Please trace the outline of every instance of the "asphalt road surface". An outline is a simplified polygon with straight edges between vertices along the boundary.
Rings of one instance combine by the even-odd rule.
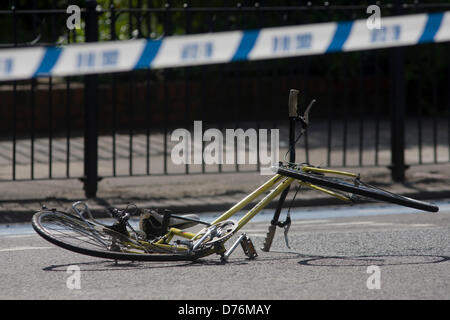
[[[446,200],[439,213],[397,212],[387,205],[379,211],[372,204],[347,210],[343,208],[312,208],[304,216],[295,217],[289,232],[290,249],[286,247],[282,230],[278,229],[270,252],[258,251],[259,256],[254,260],[248,260],[239,247],[231,256],[228,263],[222,264],[218,256],[213,256],[194,262],[135,262],[119,261],[117,265],[112,261],[81,255],[56,247],[38,236],[26,225],[2,227],[0,231],[0,299],[192,299],[199,300],[222,299],[268,299],[272,300],[323,299],[450,299],[450,201]],[[259,220],[250,224],[243,230],[251,237],[257,248],[261,248],[269,222]]]

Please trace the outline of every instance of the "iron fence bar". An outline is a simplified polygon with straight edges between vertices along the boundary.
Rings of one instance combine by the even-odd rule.
[[[56,42],[56,37],[57,39],[56,32],[56,16],[57,15],[53,14],[51,16],[51,42]],[[52,10],[55,10],[56,8],[56,0],[52,0]]]
[[[52,77],[49,77],[48,88],[48,113],[49,111],[48,120],[48,148],[49,166],[48,171],[49,179],[53,178],[52,177],[52,171],[53,145],[53,113],[53,103],[52,94],[53,84]]]
[[[188,122],[190,118],[190,101],[189,84],[189,80],[191,67],[185,67],[184,70],[185,73],[184,78],[184,86],[185,92],[184,96],[185,110],[185,118]],[[184,9],[185,23],[185,34],[187,35],[191,33],[191,17],[189,7],[190,3],[189,2],[191,1],[186,1],[183,6],[185,10]],[[190,168],[190,167],[189,163],[185,163],[185,174],[189,174]]]
[[[12,104],[13,112],[13,134],[12,169],[12,179],[16,181],[16,148],[17,138],[16,134],[17,134],[16,130],[17,120],[17,81],[13,81],[13,106]],[[16,1],[13,1],[13,7],[12,5],[13,13],[13,30],[12,35],[13,39],[13,43],[16,48],[17,44],[17,26],[16,5]]]
[[[416,87],[418,106],[418,116],[417,120],[418,132],[418,152],[419,164],[423,164],[423,142],[422,138],[423,134],[423,119],[422,104],[421,100],[422,94],[422,83],[421,81],[417,81],[417,89]]]
[[[364,95],[363,74],[363,54],[360,52],[358,52],[358,85],[359,89],[358,92],[359,114],[359,149],[358,160],[359,166],[363,166],[363,155],[364,147],[363,143],[364,139],[364,126],[363,128],[364,120],[364,112],[363,107],[364,103],[363,99]]]
[[[147,38],[151,38],[151,11],[148,11],[146,15],[145,14],[146,18],[147,34]],[[147,7],[149,10],[152,6],[152,2],[151,0],[147,0]]]
[[[405,143],[404,139],[405,121],[405,105],[404,60],[403,48],[391,49],[391,66],[392,78],[391,107],[391,163],[390,167],[393,180],[399,182],[403,182],[405,178],[405,164],[404,153]]]
[[[423,125],[422,102],[421,104],[422,94],[423,85],[422,81],[417,80],[419,81],[416,81],[416,85],[417,109],[417,117],[418,115],[417,124],[418,130],[417,134],[418,152],[418,164],[421,165],[423,164]],[[413,13],[418,13],[420,12],[417,6],[412,9]],[[418,51],[419,51],[418,48],[414,48],[411,50]]]
[[[117,76],[114,72],[111,76],[111,106],[112,110],[111,125],[112,150],[112,176],[116,177],[117,171],[116,147],[117,143],[116,139],[117,127],[117,91],[116,84]],[[116,12],[113,0],[110,0],[109,7],[111,23],[110,24],[110,39],[113,41],[117,40],[116,29],[115,31],[116,21]]]
[[[150,93],[151,85],[151,70],[147,68],[146,73],[146,109],[145,107],[146,113],[146,174],[150,176],[150,154],[151,142],[150,138],[151,132],[151,97]],[[147,38],[151,38],[151,12],[148,12],[146,16],[147,28]],[[150,9],[152,6],[152,0],[147,0],[147,7]]]
[[[66,80],[66,177],[69,178],[70,176],[70,157],[71,147],[70,143],[71,135],[71,98],[70,86],[71,82],[70,81],[71,77],[67,77]]]
[[[432,118],[433,137],[433,160],[436,165],[438,162],[438,152],[437,133],[437,119],[435,113]]]
[[[215,26],[216,15],[216,11],[214,9],[209,16],[208,23],[208,27],[207,32],[211,32],[210,33],[214,32]],[[220,73],[220,69],[213,65],[208,68],[210,72],[214,72],[215,71],[218,75],[219,80],[221,77]],[[202,128],[202,137],[204,132],[208,129],[209,129],[209,121],[211,120],[209,114],[208,115],[208,122],[206,122]],[[217,91],[217,82],[213,82],[211,83],[212,87],[211,90],[215,90],[216,93]],[[201,164],[202,162],[202,172],[206,172],[206,165],[202,158]],[[205,143],[202,138],[202,147],[201,151],[202,155],[203,155],[205,148],[206,143]],[[214,94],[212,100],[214,104],[216,103],[217,99],[217,94]],[[222,167],[219,163],[218,168],[218,172],[222,172]],[[220,84],[219,87],[220,89]]]
[[[237,129],[240,125],[240,123],[239,112],[236,110],[239,110],[239,102],[242,101],[242,95],[241,91],[242,83],[242,71],[241,73],[237,67],[236,69],[236,75],[238,78],[236,82],[236,86],[235,97],[234,105],[235,121],[235,128],[233,129]],[[237,144],[233,144],[234,162],[235,160],[235,171],[238,172],[240,171],[240,166],[237,160],[237,155],[238,149]]]
[[[329,90],[330,94],[328,95],[327,102],[327,166],[331,166],[331,162],[332,142],[332,130],[333,126],[331,114],[333,109],[331,105],[332,97],[334,94],[334,90],[332,84],[331,86],[332,80],[331,82],[332,75],[329,73],[327,73],[326,78],[327,88],[329,88]],[[331,11],[327,9],[327,20],[331,22]]]
[[[242,85],[242,77],[243,73],[239,70],[242,70],[237,66],[236,70],[238,70],[236,74],[238,78],[238,81],[236,81],[236,89],[237,87],[236,95],[235,106],[234,104],[235,112],[239,109],[239,104],[242,100],[242,91],[241,93]],[[241,3],[237,3],[236,7],[237,11],[237,15],[238,15],[236,24],[238,29],[240,29],[242,25],[243,16],[242,11],[242,5]],[[234,155],[235,167],[235,171],[238,172],[240,171],[240,167],[237,158],[238,147],[237,144],[233,144],[234,146]],[[239,114],[236,118],[237,120],[235,124],[235,129],[237,129],[240,125],[240,119]]]
[[[17,116],[17,100],[16,102],[17,96],[17,84],[15,80],[13,83],[13,101],[12,105],[13,111],[13,125],[12,123],[13,128],[12,155],[12,180],[16,180],[16,150],[17,138],[16,134]]]
[[[309,140],[308,129],[304,134],[304,143],[305,159],[308,164],[310,159],[309,152]],[[305,107],[305,109],[309,102],[309,101],[306,100],[306,97],[309,97],[308,93],[309,93],[310,86],[307,81],[306,83],[305,81],[304,88],[304,94],[301,95],[301,98]],[[311,58],[309,57],[304,57],[306,58],[304,64],[304,75],[307,79],[306,75],[309,74],[309,67]],[[304,109],[299,112],[300,115],[304,110]],[[300,109],[302,108],[302,104],[300,104]],[[293,73],[296,70],[292,70]],[[292,87],[296,87],[294,82],[294,86]]]
[[[256,167],[258,172],[260,169],[259,156],[258,158],[259,152],[259,136],[258,134],[260,126],[259,119],[261,104],[260,81],[262,75],[261,71],[258,67],[258,62],[255,66],[256,81],[252,84],[252,90],[255,90],[256,93],[255,100],[251,107],[252,111],[251,113],[255,118],[250,120],[252,121],[250,122],[254,122],[256,127],[256,137],[257,141],[256,145],[257,149],[257,162]],[[250,147],[249,149],[249,153],[251,151]],[[249,155],[249,160],[250,158],[250,153]],[[244,143],[245,145],[245,141],[244,139]]]
[[[393,90],[391,92],[391,164],[390,166],[392,179],[397,182],[403,182],[405,179],[405,170],[407,169],[404,156],[405,148],[405,92],[404,48],[400,47],[390,49],[390,61],[392,85]],[[399,0],[394,1],[394,13],[398,15],[403,14],[402,6]]]
[[[112,170],[113,176],[116,176],[117,165],[116,161],[116,147],[117,143],[116,139],[117,127],[117,107],[116,86],[116,75],[114,74],[112,75],[111,84],[111,92],[112,98],[111,96],[112,101],[111,105],[112,109],[112,126],[111,130],[112,142]]]
[[[201,114],[204,114],[206,109],[206,98],[205,91],[206,93],[205,78],[205,73],[210,71],[209,70],[209,66],[205,66],[203,70],[205,71],[201,73],[201,102],[200,104]],[[206,172],[205,164],[202,160],[201,167],[201,172],[204,173]],[[204,142],[202,138],[201,145],[201,150],[203,154]],[[201,130],[204,130],[203,126]],[[203,131],[202,134],[203,136]]]
[[[432,98],[433,108],[436,109],[432,111],[432,127],[433,149],[433,161],[436,165],[438,162],[438,157],[437,126],[437,119],[436,115],[438,111],[438,106],[439,106],[437,98],[437,89],[438,85],[436,79],[437,76],[433,76],[431,81],[432,87]],[[432,68],[433,73],[437,75],[436,68],[436,64],[433,63]],[[433,50],[433,60],[436,61],[436,51],[437,50]],[[431,46],[435,49],[435,45],[431,43]]]
[[[137,28],[138,32],[137,36],[138,38],[142,38],[143,37],[142,28],[142,15],[141,15],[143,11],[141,10],[139,10],[137,13],[136,19],[137,21]],[[138,8],[141,9],[142,7],[142,0],[138,0],[137,5]]]
[[[380,91],[381,73],[379,65],[379,54],[375,54],[375,62],[374,60],[375,68],[375,77],[376,81],[375,86],[375,97],[374,101],[375,107],[375,149],[374,162],[377,167],[379,163],[380,134],[380,106],[381,102],[380,95]]]
[[[70,165],[71,143],[71,134],[72,136],[71,127],[71,77],[67,75],[66,80],[66,178],[70,178]],[[68,44],[76,42],[76,30],[72,30],[68,29],[67,34],[67,40]],[[70,0],[67,0],[67,6]]]
[[[168,101],[169,97],[168,92],[168,86],[167,81],[171,73],[166,67],[163,71],[163,98],[164,118],[163,155],[163,171],[166,175],[168,172],[168,165],[167,161],[168,145],[167,137],[168,133],[169,109],[169,105]],[[163,26],[164,30],[164,36],[168,36],[172,35],[173,31],[171,19],[171,1],[166,1],[164,11],[164,22]]]
[[[84,141],[84,178],[82,179],[84,184],[85,197],[92,198],[96,196],[99,178],[98,175],[98,91],[98,74],[93,74],[84,76],[84,106],[85,118]],[[96,0],[87,0],[86,4],[87,8],[85,23],[86,42],[93,42],[98,41],[98,18],[96,10],[97,3]]]
[[[32,79],[31,80],[31,117],[30,122],[31,120],[30,147],[30,163],[31,161],[30,170],[31,170],[30,174],[30,178],[34,180],[34,154],[35,132],[35,115],[36,103],[35,99],[36,93],[36,84],[37,80],[34,78]]]
[[[261,96],[262,92],[261,87],[261,80],[264,76],[264,69],[259,67],[256,71],[257,76],[256,89],[256,98],[257,96],[256,105],[256,110],[255,115],[258,115],[256,121],[256,132],[257,140],[256,163],[257,161],[256,168],[257,172],[260,172],[261,168],[260,157],[259,158],[260,152],[260,138],[259,131],[261,127],[261,122],[260,111],[262,107]],[[260,8],[260,2],[255,2],[254,7],[255,5],[255,11],[257,24],[257,28],[260,29],[264,26],[264,17],[263,12],[259,10]]]
[[[332,130],[333,126],[332,117],[332,111],[333,109],[331,105],[332,98],[331,98],[334,93],[333,86],[328,86],[327,84],[327,88],[329,88],[330,92],[327,99],[327,167],[331,166],[331,162],[332,142]],[[332,84],[330,79],[332,77],[328,74],[327,73],[327,78],[326,80],[328,84]]]
[[[279,102],[276,98],[276,94],[275,93],[277,92],[276,88],[275,81],[270,81],[270,95],[271,97],[270,101],[272,106],[277,106]],[[272,129],[274,129],[278,128],[278,124],[277,117],[278,108],[273,108],[275,112],[273,112]],[[269,77],[273,79],[276,79],[278,75],[277,68],[272,67],[269,73]]]
[[[349,101],[348,96],[348,86],[345,86],[343,95],[344,109],[344,110],[342,114],[343,120],[343,130],[342,157],[342,166],[346,167],[347,163],[347,141],[348,121],[347,117],[348,111],[348,105]],[[349,73],[347,69],[344,66],[344,70],[341,75],[342,76],[346,79],[348,79],[351,77],[348,77]]]
[[[169,106],[168,99],[167,77],[168,71],[167,69],[164,69],[163,73],[164,77],[163,82],[163,105],[164,111],[163,109],[164,116],[163,145],[163,170],[164,174],[168,174],[167,161],[168,143],[167,139],[168,131],[168,110]]]
[[[150,139],[151,129],[150,131],[151,123],[151,116],[150,83],[150,78],[151,72],[149,68],[146,72],[146,126],[146,174],[150,176],[150,143],[151,143]]]
[[[134,132],[133,128],[134,124],[133,122],[134,118],[134,101],[135,99],[133,98],[134,92],[134,79],[133,72],[128,73],[128,81],[129,99],[127,103],[129,107],[129,119],[128,123],[129,127],[128,134],[129,132],[129,151],[128,149],[129,157],[129,175],[132,176],[133,174],[133,138]]]
[[[132,0],[128,0],[128,6],[130,9],[130,11],[128,11],[127,10],[128,16],[128,31],[129,35],[128,35],[130,39],[133,38],[133,33],[132,35],[133,29],[133,24],[132,17],[133,19],[132,13],[135,11],[131,11],[135,8],[132,8]],[[136,11],[137,13],[138,11],[138,10]]]
[[[399,182],[403,182],[405,178],[405,172],[406,168],[404,155],[405,147],[405,95],[404,60],[404,53],[403,48],[391,49],[391,61],[392,83],[391,87],[393,88],[391,95],[391,163],[390,167],[393,180]]]

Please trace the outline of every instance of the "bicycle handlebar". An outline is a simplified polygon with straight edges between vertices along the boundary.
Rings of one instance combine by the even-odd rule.
[[[299,91],[295,89],[291,89],[290,91],[289,98],[289,117],[295,118],[298,116],[297,105],[298,101],[298,97]]]
[[[309,112],[316,100],[313,99],[307,107],[303,116],[299,115],[297,106],[298,104],[298,98],[299,90],[293,89],[290,90],[289,99],[289,116],[290,118],[301,122],[304,129],[309,125]]]

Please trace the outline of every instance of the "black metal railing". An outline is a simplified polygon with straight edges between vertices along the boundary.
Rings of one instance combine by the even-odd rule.
[[[175,128],[193,129],[194,120],[202,120],[202,133],[210,127],[222,130],[235,128],[280,129],[282,157],[288,137],[286,116],[287,96],[290,88],[301,89],[300,105],[304,107],[313,98],[319,100],[310,115],[314,120],[306,138],[298,146],[297,160],[338,167],[382,166],[391,168],[394,180],[402,181],[408,165],[450,163],[450,43],[437,43],[418,46],[261,61],[158,70],[140,70],[123,73],[56,78],[52,77],[0,83],[0,181],[79,178],[84,181],[86,195],[95,196],[99,179],[105,177],[247,171],[260,169],[260,165],[194,164],[176,166],[169,160],[173,144],[169,136]],[[66,26],[66,7],[76,1],[51,1],[44,7],[43,1],[18,1],[0,5],[0,48],[137,38],[157,38],[170,35],[258,28],[276,26],[367,18],[366,4],[348,5],[337,1],[320,4],[260,1],[243,1],[226,7],[213,1],[204,6],[197,1],[79,1],[84,27],[79,30],[68,30]],[[381,5],[383,16],[448,10],[450,5],[444,2],[428,3],[395,1]]]

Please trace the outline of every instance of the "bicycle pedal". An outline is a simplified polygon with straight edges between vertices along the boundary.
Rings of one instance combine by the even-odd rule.
[[[246,236],[244,236],[240,242],[242,247],[245,254],[249,259],[253,259],[257,257],[258,255],[254,246],[250,238]]]
[[[260,249],[266,252],[269,252],[272,244],[276,229],[276,225],[270,225],[263,244],[263,247]]]

